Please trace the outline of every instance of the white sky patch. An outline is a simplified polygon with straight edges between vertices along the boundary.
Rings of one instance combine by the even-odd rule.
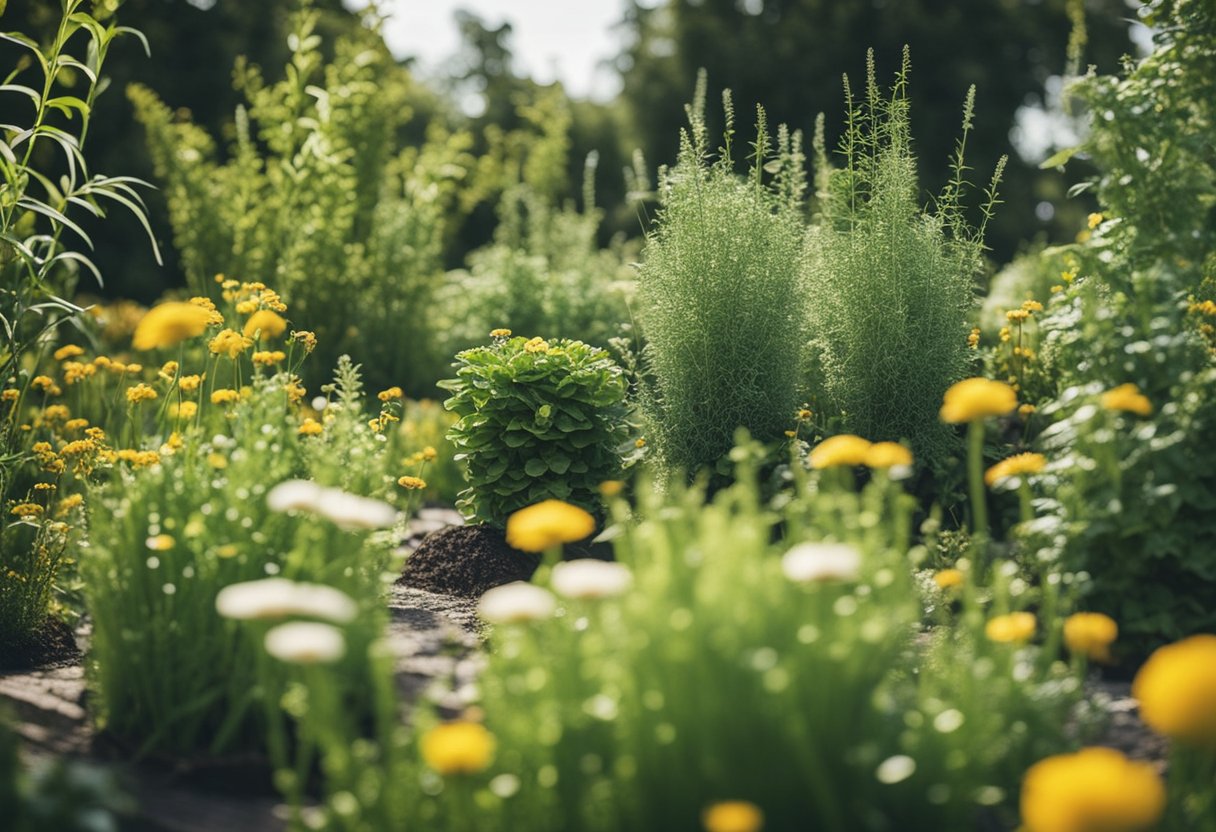
[[[480,16],[490,28],[509,21],[513,29],[510,42],[517,72],[543,83],[561,80],[569,94],[577,98],[611,99],[620,89],[619,78],[602,62],[615,56],[620,48],[619,36],[612,29],[623,18],[624,0],[383,0],[383,7],[392,14],[384,32],[389,47],[399,57],[416,56],[419,73],[427,78],[444,75],[443,64],[457,53],[461,44],[453,14],[462,9]],[[347,7],[360,10],[368,5],[368,0],[346,0]]]

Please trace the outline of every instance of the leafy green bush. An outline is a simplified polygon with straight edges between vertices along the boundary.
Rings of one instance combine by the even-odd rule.
[[[774,149],[762,109],[759,113],[751,167],[746,179],[735,176],[732,146],[734,118],[729,96],[725,97],[726,124],[725,145],[712,162],[704,118],[704,77],[689,110],[690,128],[682,134],[678,164],[660,175],[658,224],[647,240],[639,279],[637,308],[644,340],[643,361],[649,383],[642,390],[646,438],[663,468],[692,473],[720,463],[733,445],[735,431],[742,426],[763,442],[781,439],[800,403],[806,324],[801,275],[805,175],[800,136],[780,128]],[[765,171],[775,171],[770,184],[765,181]]]
[[[1061,385],[1056,404],[1041,410],[1052,423],[1039,439],[1045,451],[1055,459],[1052,489],[1063,524],[1055,544],[1069,569],[1088,573],[1084,604],[1119,621],[1122,658],[1136,661],[1164,642],[1216,628],[1216,612],[1209,601],[1216,593],[1216,532],[1211,521],[1216,505],[1216,453],[1209,438],[1216,435],[1216,374],[1206,342],[1186,326],[1187,302],[1168,288],[1170,280],[1159,274],[1141,274],[1131,294],[1114,291],[1097,280],[1087,280],[1044,321],[1048,355]],[[1134,383],[1153,406],[1148,416],[1105,411],[1095,397],[1123,383]]]
[[[974,88],[969,91],[964,108],[963,129],[953,161],[953,176],[930,211],[920,209],[907,99],[908,51],[888,98],[877,89],[872,52],[868,55],[865,100],[855,102],[846,78],[846,123],[839,150],[844,165],[831,169],[820,129],[816,137],[820,215],[808,234],[806,287],[815,363],[821,376],[813,381],[814,402],[825,415],[839,416],[842,430],[876,440],[909,441],[920,459],[940,459],[952,446],[953,433],[937,418],[944,390],[966,375],[970,360],[967,337],[975,305],[975,279],[982,267],[983,227],[971,229],[964,218],[961,201],[967,189],[963,153],[972,121]],[[983,209],[985,223],[993,207],[1003,160],[991,181]]]
[[[600,510],[599,484],[619,477],[622,467],[621,446],[629,435],[624,402],[627,387],[621,370],[604,351],[577,341],[503,336],[496,337],[493,344],[464,351],[457,355],[457,377],[439,384],[453,394],[443,405],[460,418],[448,434],[464,464],[468,486],[457,505],[468,517],[501,526],[512,512],[548,498],[564,500],[594,512]]]
[[[396,151],[396,133],[410,115],[410,101],[419,91],[376,34],[369,31],[338,41],[333,62],[324,66],[320,38],[315,32],[316,13],[300,15],[291,39],[292,55],[284,80],[269,85],[257,68],[238,64],[235,78],[248,103],[237,112],[235,140],[224,162],[214,140],[199,128],[179,118],[148,89],[137,85],[128,90],[168,200],[174,236],[192,292],[218,297],[214,275],[274,284],[321,339],[320,367],[330,368],[341,354],[355,354],[374,372],[369,381],[380,388],[399,383],[415,394],[427,390],[440,373],[433,320],[434,292],[442,280],[442,242],[453,182],[467,174],[469,137],[433,128],[431,140],[419,148]]]

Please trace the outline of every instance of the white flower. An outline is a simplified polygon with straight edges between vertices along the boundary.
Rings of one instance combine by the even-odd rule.
[[[274,627],[267,632],[264,641],[265,648],[270,655],[282,661],[299,664],[329,663],[338,660],[345,654],[346,648],[345,638],[339,629],[329,624],[313,622],[291,622]]]
[[[278,577],[234,584],[223,588],[216,596],[216,609],[223,617],[239,620],[270,619],[298,615],[321,618],[340,623],[348,623],[357,616],[357,606],[351,598],[339,590],[325,585],[301,583]]]
[[[316,509],[317,513],[339,526],[348,529],[358,528],[369,529],[391,527],[397,520],[398,512],[394,507],[381,501],[352,494],[333,488],[324,489],[318,500]]]
[[[276,512],[304,511],[319,515],[341,527],[349,529],[359,528],[368,529],[391,527],[397,521],[398,513],[394,507],[381,501],[345,492],[339,489],[323,487],[311,481],[295,479],[282,482],[271,489],[267,496],[267,505]]]
[[[499,624],[518,623],[539,620],[551,617],[556,607],[554,596],[548,591],[525,582],[517,581],[493,588],[482,595],[478,603],[478,612],[483,619],[490,623]]]
[[[314,482],[306,480],[295,479],[282,482],[272,488],[267,495],[267,503],[270,509],[277,512],[302,511],[316,512],[320,495],[325,490]]]
[[[552,571],[551,585],[558,594],[567,598],[578,599],[591,599],[621,596],[631,587],[633,579],[631,571],[623,564],[592,559],[578,559],[557,564]]]
[[[846,544],[832,543],[803,543],[792,548],[782,558],[782,568],[785,576],[792,581],[801,583],[837,580],[848,581],[857,579],[860,572],[862,555],[855,547]]]

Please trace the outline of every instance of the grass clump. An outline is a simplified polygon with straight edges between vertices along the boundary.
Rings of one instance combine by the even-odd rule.
[[[874,440],[908,440],[920,458],[936,458],[949,449],[952,436],[937,416],[945,388],[967,375],[969,322],[975,303],[974,280],[982,266],[983,228],[996,202],[995,190],[1004,162],[999,163],[988,188],[979,229],[970,227],[960,202],[967,188],[963,155],[973,113],[974,87],[967,94],[962,131],[953,159],[953,176],[929,211],[919,206],[916,162],[912,149],[907,88],[909,61],[907,50],[889,97],[882,97],[875,79],[873,54],[868,55],[865,99],[857,103],[845,77],[846,123],[839,149],[844,165],[834,169],[828,162],[821,121],[815,139],[821,214],[807,237],[807,286],[814,358],[819,370],[814,397],[825,415],[838,417],[841,429]]]
[[[647,344],[643,356],[649,381],[642,391],[648,441],[663,468],[691,471],[716,464],[731,449],[736,429],[742,426],[762,441],[780,439],[798,406],[806,314],[800,298],[805,177],[800,135],[780,127],[773,147],[763,110],[758,110],[757,133],[747,177],[736,176],[732,152],[733,108],[728,94],[724,96],[726,123],[724,146],[711,158],[704,118],[704,77],[689,112],[690,128],[682,133],[677,166],[660,172],[660,211],[656,228],[648,238],[638,286],[638,310]]]

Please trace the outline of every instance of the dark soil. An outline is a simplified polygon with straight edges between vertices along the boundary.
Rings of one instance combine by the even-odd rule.
[[[43,626],[33,633],[29,639],[15,644],[0,644],[0,672],[24,671],[39,668],[57,667],[77,663],[81,657],[72,628],[60,619],[48,617]]]
[[[475,598],[492,588],[506,583],[529,580],[541,562],[540,555],[515,550],[507,544],[502,531],[488,526],[453,526],[429,533],[407,560],[399,584],[432,592]]]

